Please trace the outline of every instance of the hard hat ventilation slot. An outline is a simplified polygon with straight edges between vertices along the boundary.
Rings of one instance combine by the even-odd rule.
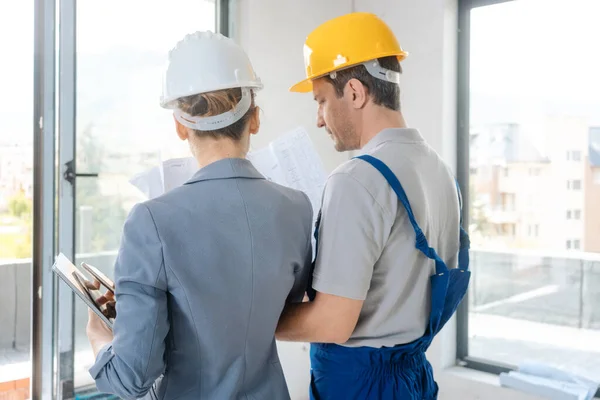
[[[207,117],[202,117],[192,116],[179,109],[175,109],[174,112],[175,118],[183,125],[191,129],[202,131],[211,131],[221,129],[231,125],[240,120],[250,108],[252,101],[251,89],[247,88],[242,88],[242,96],[240,100],[232,110],[218,115]]]

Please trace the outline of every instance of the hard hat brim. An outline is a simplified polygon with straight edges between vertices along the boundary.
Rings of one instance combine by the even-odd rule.
[[[312,92],[313,88],[313,84],[312,79],[306,79],[292,86],[289,90],[290,92],[303,93],[307,93]]]

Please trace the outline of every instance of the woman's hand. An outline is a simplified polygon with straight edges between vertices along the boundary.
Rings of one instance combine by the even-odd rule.
[[[103,315],[109,319],[113,319],[116,318],[116,302],[114,297],[114,293],[112,291],[108,290],[105,294],[96,299],[96,303],[101,307],[101,306],[105,305],[104,309],[102,309]]]
[[[113,332],[99,316],[95,312],[88,308],[88,322],[86,332],[94,353],[95,358],[96,357],[101,348],[113,341]],[[106,308],[101,312],[108,318],[115,318],[116,316],[114,293],[108,291],[102,296],[95,300],[99,306],[106,304]]]

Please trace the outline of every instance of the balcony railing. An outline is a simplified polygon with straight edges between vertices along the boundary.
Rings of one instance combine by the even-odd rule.
[[[28,352],[30,344],[30,321],[31,299],[31,259],[16,259],[0,261],[0,350],[10,349],[19,352]],[[109,272],[116,257],[116,251],[88,254],[81,254],[76,257],[76,262],[84,261],[99,268],[105,272]],[[75,315],[76,323],[84,327],[88,316],[84,307],[78,307]]]
[[[470,288],[469,305],[470,312],[496,315],[529,321],[576,328],[600,330],[600,254],[578,252],[570,253],[563,252],[515,251],[489,251],[476,249],[471,252],[471,268],[473,272]]]
[[[471,267],[473,274],[470,288],[469,305],[470,314],[494,320],[507,319],[545,326],[553,325],[558,332],[565,327],[600,335],[600,254],[582,253],[554,253],[534,251],[495,251],[472,249],[471,254]],[[1,358],[3,351],[27,352],[29,348],[31,271],[31,261],[27,259],[0,262],[0,364],[10,362]],[[84,260],[110,274],[116,255],[116,251],[93,254],[82,254],[77,257],[77,262]],[[81,304],[76,308],[75,322],[80,329],[76,329],[76,343],[86,343],[85,328],[87,317],[86,307]]]

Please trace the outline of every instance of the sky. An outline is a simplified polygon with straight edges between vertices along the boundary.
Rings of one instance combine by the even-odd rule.
[[[600,26],[597,19],[600,14],[600,0],[518,0],[474,9],[471,14],[471,51],[470,80],[472,93],[478,93],[487,98],[491,95],[510,99],[523,108],[525,113],[536,113],[542,103],[556,103],[568,113],[582,113],[590,116],[593,123],[600,125]]]
[[[102,1],[77,1],[77,52],[82,59],[90,58],[121,49],[135,49],[136,53],[152,52],[164,55],[165,62],[169,50],[186,34],[199,30],[215,30],[214,0],[129,0],[123,1],[106,0]],[[0,1],[0,94],[0,143],[9,139],[18,131],[24,141],[32,142],[31,120],[32,116],[33,70],[33,4],[33,0]],[[155,86],[147,89],[151,96],[155,96],[157,106],[161,87],[160,68],[152,82]]]

